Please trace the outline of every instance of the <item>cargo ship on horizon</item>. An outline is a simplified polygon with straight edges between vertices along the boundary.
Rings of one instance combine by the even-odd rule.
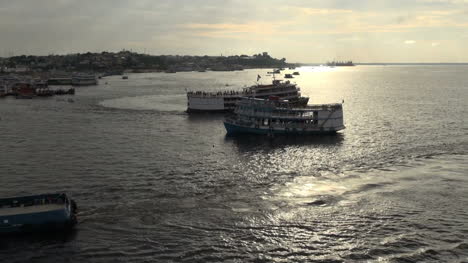
[[[330,67],[339,66],[355,66],[355,64],[350,60],[348,61],[335,61],[327,62],[327,66],[332,66]]]

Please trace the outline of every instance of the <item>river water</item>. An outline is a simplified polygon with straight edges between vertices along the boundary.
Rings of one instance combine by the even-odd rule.
[[[128,81],[116,76],[101,79],[98,86],[77,88],[76,95],[28,100],[0,99],[0,193],[1,197],[65,191],[75,199],[79,207],[79,223],[73,233],[66,235],[0,238],[0,262],[342,262],[365,261],[411,262],[468,262],[468,66],[390,66],[320,67],[305,67],[297,69],[302,74],[294,79],[312,103],[344,102],[345,130],[334,136],[264,138],[257,136],[226,137],[222,115],[187,115],[185,90],[228,90],[253,85],[259,73],[264,84],[272,80],[266,69],[231,72],[210,72],[130,74]]]

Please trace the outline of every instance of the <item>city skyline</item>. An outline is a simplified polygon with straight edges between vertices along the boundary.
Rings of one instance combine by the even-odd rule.
[[[337,0],[329,1],[277,0],[252,2],[236,0],[223,1],[207,0],[154,1],[142,0],[133,2],[124,0],[114,1],[105,0],[97,1],[52,0],[36,1],[28,0],[12,1],[0,0],[0,12],[1,56],[18,55],[39,55],[128,50],[155,55],[250,55],[267,51],[274,57],[286,57],[288,62],[312,63],[333,60],[351,60],[364,63],[398,63],[459,63],[468,62],[468,51],[464,44],[468,38],[468,0],[372,1],[368,0],[354,1]]]

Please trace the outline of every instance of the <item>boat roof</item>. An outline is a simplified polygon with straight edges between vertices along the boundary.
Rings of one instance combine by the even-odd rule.
[[[47,212],[64,209],[64,204],[40,204],[42,205],[24,206],[14,207],[0,208],[0,217],[5,216],[17,215],[22,214],[32,214],[36,213]]]
[[[19,203],[36,199],[49,198],[54,198],[65,197],[66,199],[67,195],[64,193],[52,193],[50,194],[44,194],[25,196],[12,197],[4,198],[0,198],[0,206],[4,204],[8,204],[14,201],[16,201]]]

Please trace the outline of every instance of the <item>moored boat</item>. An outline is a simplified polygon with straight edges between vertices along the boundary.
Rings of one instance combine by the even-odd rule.
[[[302,108],[296,108],[287,101],[276,99],[261,99],[244,97],[238,103],[234,112],[231,116],[227,116],[224,123],[228,135],[245,133],[271,135],[277,134],[300,135],[325,134],[334,134],[338,131],[344,129],[342,104],[326,104],[308,105]]]
[[[75,86],[88,86],[97,85],[98,83],[96,76],[93,74],[88,75],[80,74],[72,77],[72,79],[71,84]]]
[[[72,78],[70,77],[55,77],[53,78],[49,78],[47,81],[48,85],[72,85]]]
[[[1,82],[0,83],[0,97],[4,97],[8,95],[9,91],[8,87],[5,83]]]
[[[75,202],[62,192],[57,194],[44,194],[40,195],[6,198],[0,199],[0,234],[28,232],[47,231],[72,228],[77,222],[76,216],[77,208]]]
[[[23,83],[16,83],[14,86],[13,90],[17,99],[31,99],[36,96],[35,89],[33,85],[29,83],[25,82],[21,82]]]

